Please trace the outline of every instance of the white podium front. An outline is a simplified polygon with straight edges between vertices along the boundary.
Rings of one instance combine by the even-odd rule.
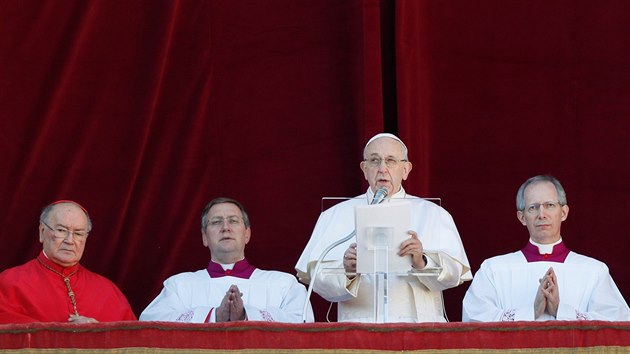
[[[355,223],[357,250],[357,258],[356,273],[361,274],[371,274],[373,278],[373,323],[388,323],[388,313],[389,277],[411,269],[411,258],[398,256],[399,245],[410,238],[407,232],[411,227],[411,207],[410,202],[403,200],[392,200],[391,202],[374,205],[360,205],[355,207]]]

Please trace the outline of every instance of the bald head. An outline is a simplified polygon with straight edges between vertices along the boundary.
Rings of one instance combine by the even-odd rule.
[[[92,223],[89,215],[87,211],[83,206],[76,202],[71,200],[59,200],[61,201],[56,201],[50,204],[43,208],[40,217],[40,221],[44,221],[44,222],[48,221],[49,215],[55,208],[60,207],[66,207],[73,206],[79,209],[85,216],[87,220],[87,231],[90,232],[92,228]]]

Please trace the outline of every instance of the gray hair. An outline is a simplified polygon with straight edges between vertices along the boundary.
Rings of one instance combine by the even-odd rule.
[[[85,215],[87,220],[88,228],[87,232],[91,232],[93,225],[90,217],[87,211],[83,206],[76,202],[71,200],[60,200],[52,203],[44,207],[40,215],[40,222],[44,222],[48,221],[49,214],[50,214],[54,207],[60,204],[72,204],[82,210]]]
[[[549,182],[553,184],[557,192],[560,205],[567,205],[567,200],[566,193],[559,180],[554,177],[550,175],[539,175],[530,178],[523,183],[518,190],[516,198],[516,207],[518,211],[522,211],[526,208],[524,194],[527,187],[534,184],[542,182]]]
[[[209,223],[208,213],[213,206],[218,204],[229,203],[236,205],[240,210],[242,214],[244,224],[246,228],[250,228],[250,222],[249,217],[244,207],[241,203],[234,199],[225,197],[220,197],[214,199],[207,204],[204,208],[202,212],[201,223],[201,229],[204,233]]]

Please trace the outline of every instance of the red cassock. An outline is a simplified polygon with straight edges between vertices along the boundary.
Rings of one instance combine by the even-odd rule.
[[[49,260],[41,251],[38,258],[16,267],[8,269],[0,273],[0,323],[57,322],[67,322],[70,315],[75,313],[74,307],[66,285],[61,275],[53,271],[69,276],[71,289],[74,293],[77,312],[82,316],[93,318],[100,322],[131,320],[137,319],[125,297],[115,284],[106,278],[90,271],[78,264],[67,268],[58,265]]]

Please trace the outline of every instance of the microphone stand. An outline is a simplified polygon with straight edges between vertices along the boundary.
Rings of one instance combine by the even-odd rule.
[[[312,293],[315,280],[324,257],[334,248],[340,245],[349,240],[356,235],[356,230],[353,230],[350,234],[328,246],[322,253],[318,259],[314,268],[314,271],[310,274],[312,274],[307,292],[306,299],[303,310],[303,316],[302,318],[304,323],[306,323],[306,320],[309,302],[310,297]]]
[[[335,242],[329,246],[324,250],[320,256],[317,261],[309,283],[309,286],[307,292],[306,299],[303,310],[303,317],[302,317],[304,324],[306,321],[309,300],[312,293],[315,280],[324,257],[328,254],[330,250],[349,240],[356,235],[356,228],[350,234],[343,238]],[[381,204],[388,194],[386,187],[381,187],[376,193],[370,205]]]

